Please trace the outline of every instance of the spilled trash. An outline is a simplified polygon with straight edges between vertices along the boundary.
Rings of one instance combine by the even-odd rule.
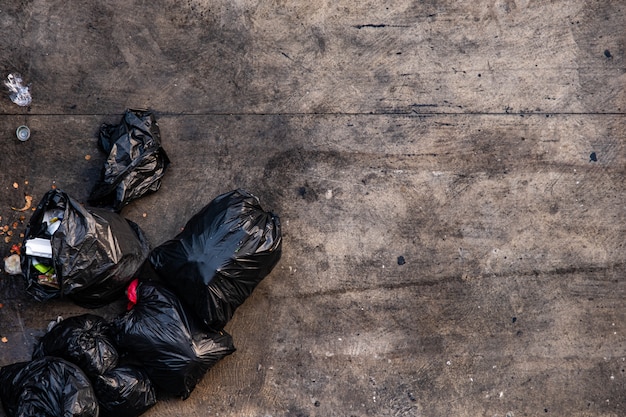
[[[82,307],[93,308],[128,298],[127,311],[110,320],[91,314],[55,319],[35,345],[30,361],[5,366],[0,369],[0,400],[9,416],[53,415],[131,417],[140,415],[164,398],[188,399],[207,372],[218,362],[236,350],[231,336],[223,330],[238,308],[278,263],[282,252],[282,237],[279,217],[261,207],[259,199],[247,191],[239,189],[218,196],[191,218],[179,234],[152,250],[139,226],[121,216],[121,209],[139,197],[157,191],[170,161],[162,147],[159,129],[154,114],[148,111],[127,110],[119,125],[102,125],[98,144],[108,155],[101,177],[91,192],[87,207],[55,187],[46,193],[35,208],[26,228],[21,245],[15,245],[15,253],[5,259],[5,270],[24,275],[27,293],[40,302],[66,297]],[[32,196],[23,206],[19,211],[31,210]]]
[[[43,301],[63,296],[68,296],[79,305],[92,308],[107,304],[121,297],[125,288],[148,255],[149,246],[143,233],[136,224],[111,211],[95,208],[86,208],[61,190],[55,189],[47,192],[41,200],[27,225],[23,245],[25,249],[22,260],[22,270],[28,285],[27,291],[39,301]]]

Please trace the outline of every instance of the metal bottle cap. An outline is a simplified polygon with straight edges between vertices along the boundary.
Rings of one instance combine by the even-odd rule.
[[[17,138],[21,141],[25,141],[29,139],[30,135],[30,131],[28,127],[24,125],[17,127],[16,134]]]

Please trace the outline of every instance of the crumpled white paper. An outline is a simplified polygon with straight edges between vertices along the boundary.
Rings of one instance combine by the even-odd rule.
[[[7,76],[7,81],[4,82],[10,92],[10,97],[12,101],[16,104],[20,106],[30,106],[32,99],[28,86],[24,86],[22,78],[18,73],[12,73]]]

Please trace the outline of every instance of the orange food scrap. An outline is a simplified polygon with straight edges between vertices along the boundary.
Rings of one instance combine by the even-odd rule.
[[[3,337],[0,339],[2,342],[3,343],[7,343],[8,341],[7,337]]]
[[[20,185],[16,182],[13,183],[13,188],[17,189],[19,186]]]
[[[25,195],[25,205],[21,208],[10,207],[13,209],[11,210],[20,211],[25,211],[31,208],[32,202],[32,196],[28,195]]]

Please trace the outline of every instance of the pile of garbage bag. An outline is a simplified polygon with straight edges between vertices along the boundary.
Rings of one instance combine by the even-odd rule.
[[[223,329],[238,308],[275,266],[281,257],[282,243],[280,220],[274,213],[263,210],[257,197],[241,189],[220,195],[191,217],[178,235],[151,250],[146,238],[138,225],[122,217],[120,210],[133,200],[159,189],[164,172],[170,162],[161,145],[160,133],[154,115],[147,111],[127,110],[119,125],[103,125],[98,144],[109,156],[86,207],[63,191],[54,189],[45,194],[37,206],[26,228],[20,260],[29,295],[42,302],[66,297],[82,307],[91,308],[102,306],[128,296],[128,310],[109,320],[94,314],[84,314],[53,321],[34,347],[31,360],[0,367],[0,399],[8,416],[88,416],[135,417],[154,406],[159,398],[188,398],[207,372],[218,362],[235,351],[232,337]]]
[[[79,367],[60,358],[50,357],[44,357],[30,362],[22,362],[9,365],[0,369],[0,399],[8,415],[12,417],[30,417],[34,416],[51,417],[61,416],[84,417],[99,417],[99,407],[91,383],[88,378]]]
[[[109,323],[103,318],[90,313],[53,322],[51,327],[35,346],[31,361],[6,366],[0,369],[0,398],[8,416],[93,416],[130,417],[140,415],[156,403],[156,392],[150,380],[142,369],[126,364],[118,366],[118,361],[122,360],[114,343],[113,334],[109,332]]]

